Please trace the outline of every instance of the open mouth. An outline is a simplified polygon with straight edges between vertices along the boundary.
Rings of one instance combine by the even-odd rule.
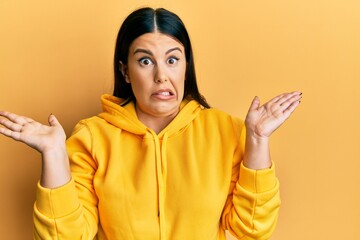
[[[156,94],[166,96],[174,95],[170,92],[163,92],[159,93]]]
[[[153,95],[164,96],[173,96],[174,94],[174,93],[168,90],[160,90],[162,91],[158,91],[153,94]]]

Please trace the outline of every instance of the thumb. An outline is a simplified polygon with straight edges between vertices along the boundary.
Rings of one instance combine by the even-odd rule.
[[[60,124],[56,117],[51,113],[48,118],[48,123],[49,121],[50,126],[60,126]]]
[[[257,110],[259,108],[260,104],[260,99],[256,96],[255,96],[251,103],[249,110],[249,112],[255,110]]]

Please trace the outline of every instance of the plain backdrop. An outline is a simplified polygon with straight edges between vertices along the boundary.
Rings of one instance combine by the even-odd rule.
[[[0,108],[29,116],[45,123],[49,114],[54,113],[62,123],[68,135],[79,120],[101,112],[99,97],[104,93],[111,93],[113,77],[112,62],[115,40],[119,26],[130,12],[142,6],[164,7],[177,13],[185,22],[192,40],[200,89],[213,107],[219,108],[233,115],[244,118],[252,98],[257,94],[263,102],[282,92],[298,90],[303,92],[303,101],[290,120],[274,134],[271,141],[271,150],[281,184],[282,205],[278,225],[272,239],[279,240],[360,239],[360,142],[359,138],[360,108],[360,0],[292,0],[254,1],[236,0],[210,1],[176,0],[168,1],[118,0],[96,1],[1,0],[0,8]],[[40,172],[40,154],[22,144],[0,136],[0,204],[0,239],[32,239],[32,210],[35,199],[35,191]]]

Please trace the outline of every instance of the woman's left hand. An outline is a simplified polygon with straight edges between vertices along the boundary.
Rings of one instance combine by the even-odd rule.
[[[252,102],[246,117],[245,121],[247,133],[257,138],[267,138],[289,118],[290,116],[300,103],[302,93],[298,92],[287,93],[281,94],[277,96],[268,102],[260,106],[260,101],[258,97],[255,97]]]

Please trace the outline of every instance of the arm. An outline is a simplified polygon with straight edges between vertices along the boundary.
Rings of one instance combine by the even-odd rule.
[[[261,170],[256,170],[245,167],[243,163],[246,138],[246,132],[244,124],[236,120],[234,126],[242,126],[240,132],[238,127],[234,129],[242,134],[239,137],[240,141],[236,150],[233,156],[231,183],[229,190],[227,199],[222,214],[222,228],[228,231],[238,239],[251,240],[249,239],[264,240],[269,239],[276,225],[280,205],[279,184],[275,174],[275,165],[271,163],[271,167]]]
[[[22,142],[42,153],[42,169],[40,181],[41,185],[46,188],[56,188],[65,184],[70,181],[70,171],[68,157],[66,151],[65,142],[66,136],[62,127],[54,115],[50,115],[48,120],[49,122],[49,126],[37,122],[27,117],[21,116],[8,112],[0,111],[0,123],[7,128],[0,128],[0,133],[17,141]]]
[[[294,92],[292,93],[279,95],[267,103],[260,107],[259,99],[255,97],[250,107],[245,123],[246,131],[242,131],[241,141],[241,145],[234,155],[235,162],[233,169],[231,185],[228,198],[225,205],[222,217],[222,225],[224,229],[227,229],[235,236],[242,239],[269,239],[275,227],[277,220],[280,203],[279,188],[279,184],[275,174],[275,167],[270,159],[269,146],[269,137],[291,114],[299,104],[301,97],[301,93]],[[238,159],[242,159],[242,162],[238,163]],[[240,150],[245,148],[244,153]]]
[[[8,112],[0,111],[0,124],[6,127],[0,127],[0,134],[24,143],[42,153],[42,171],[40,181],[37,188],[37,193],[36,202],[34,206],[34,239],[92,239],[97,232],[98,219],[97,210],[97,199],[93,189],[92,179],[95,168],[92,156],[89,152],[91,147],[91,138],[86,128],[78,127],[78,134],[72,137],[70,142],[79,142],[70,152],[80,165],[73,164],[72,169],[75,169],[75,177],[71,177],[68,157],[65,142],[66,136],[61,126],[53,114],[49,116],[49,126],[37,122],[29,118],[21,116]]]
[[[98,202],[93,183],[94,177],[97,167],[97,163],[94,159],[92,148],[92,138],[90,130],[87,125],[82,122],[76,126],[72,135],[67,141],[67,150],[70,159],[72,179],[65,185],[55,189],[44,188],[38,185],[37,192],[37,199],[34,208],[34,239],[53,239],[53,237],[72,240],[79,239],[93,239],[98,231],[98,210],[97,208]]]

